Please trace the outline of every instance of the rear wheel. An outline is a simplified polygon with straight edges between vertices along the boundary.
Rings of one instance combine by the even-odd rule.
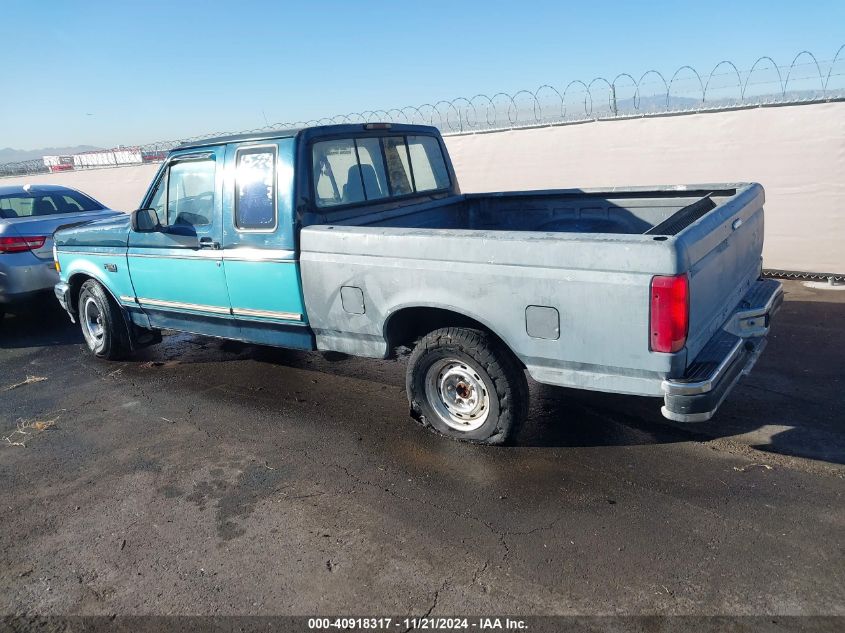
[[[89,350],[98,357],[112,360],[124,357],[129,352],[129,342],[124,322],[119,308],[99,283],[93,280],[87,280],[82,285],[80,290],[77,308],[78,316],[82,333]]]
[[[406,384],[412,415],[423,424],[442,434],[456,439],[487,444],[502,444],[507,442],[527,416],[528,388],[524,372],[517,360],[506,347],[488,333],[480,330],[454,327],[435,330],[424,337],[415,348],[409,360]]]

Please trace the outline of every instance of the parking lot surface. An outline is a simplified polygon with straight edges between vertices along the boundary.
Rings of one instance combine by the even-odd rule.
[[[433,435],[408,418],[403,361],[374,361],[273,349],[178,334],[124,362],[100,362],[86,353],[78,329],[51,303],[26,316],[6,316],[0,332],[0,612],[54,614],[765,614],[845,614],[845,413],[845,292],[786,283],[786,303],[776,318],[765,354],[711,422],[688,426],[669,423],[659,415],[659,400],[572,391],[532,383],[532,413],[512,447],[496,448],[461,444]]]

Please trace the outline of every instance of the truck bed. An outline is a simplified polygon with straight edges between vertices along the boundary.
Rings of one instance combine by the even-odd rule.
[[[303,289],[318,347],[373,357],[390,354],[389,321],[397,311],[420,305],[467,314],[506,342],[537,381],[564,386],[660,396],[662,379],[680,376],[726,320],[759,275],[763,232],[763,189],[754,183],[687,187],[576,190],[450,196],[417,204],[334,215],[332,223],[305,227],[300,234]],[[684,275],[689,276],[690,298],[689,338],[683,351],[670,354],[649,351],[650,280],[656,275]],[[527,336],[527,311],[532,305],[556,310],[561,328],[557,340]],[[344,299],[361,296],[361,313],[351,313]]]
[[[460,229],[473,230],[624,234],[637,235],[673,235],[736,195],[736,189],[713,188],[687,189],[668,188],[659,190],[631,189],[603,191],[561,190],[474,194],[460,196],[414,206],[382,209],[341,221],[345,225],[382,227]]]

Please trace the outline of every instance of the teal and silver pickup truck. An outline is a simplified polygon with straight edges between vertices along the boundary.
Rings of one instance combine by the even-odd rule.
[[[407,391],[413,418],[446,436],[489,444],[505,443],[528,414],[527,374],[543,384],[662,398],[662,415],[682,423],[708,420],[762,351],[772,315],[783,300],[780,282],[761,278],[764,192],[758,184],[735,184],[461,194],[444,142],[435,127],[373,123],[325,126],[212,139],[179,147],[168,155],[136,212],[58,231],[55,237],[55,259],[61,272],[55,295],[80,328],[93,355],[113,360],[161,339],[161,330],[175,330],[266,345],[385,358],[408,348]]]

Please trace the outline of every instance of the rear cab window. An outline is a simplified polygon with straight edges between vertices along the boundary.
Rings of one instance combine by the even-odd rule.
[[[379,201],[448,189],[451,183],[440,143],[434,136],[389,134],[380,136],[352,137],[313,142],[311,152],[314,195],[317,207],[324,208]]]
[[[92,199],[77,191],[67,190],[42,192],[34,191],[10,194],[0,196],[0,218],[9,219],[24,217],[36,217],[72,213],[103,210],[104,207]]]

